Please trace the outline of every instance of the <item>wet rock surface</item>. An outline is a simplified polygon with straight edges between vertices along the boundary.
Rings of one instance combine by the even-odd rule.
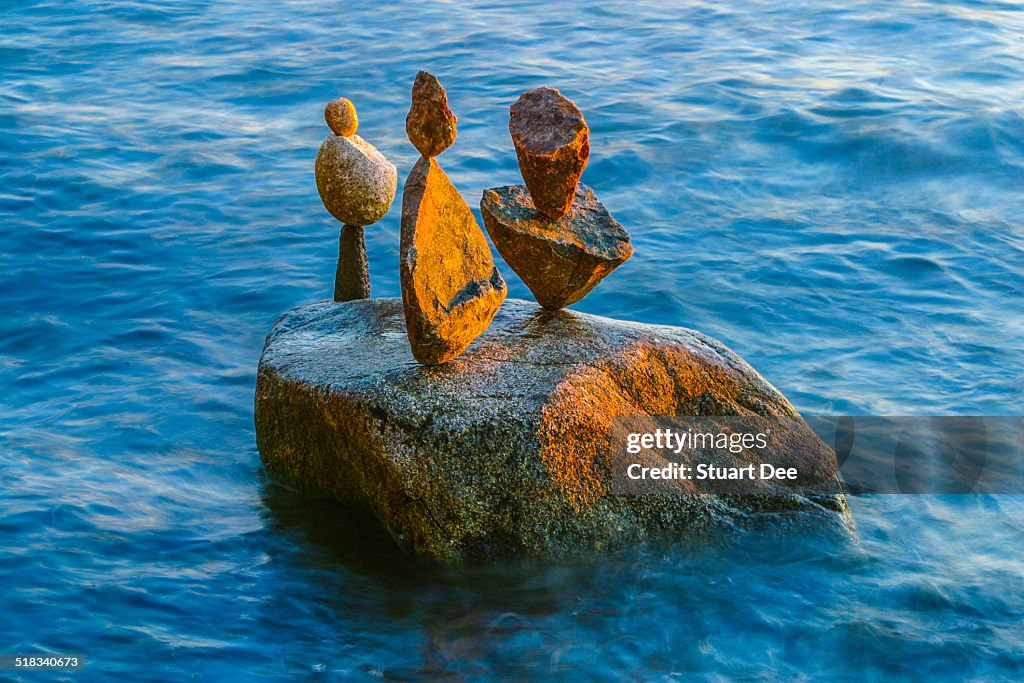
[[[525,186],[515,185],[485,190],[481,202],[481,210],[485,226],[499,253],[529,288],[541,305],[555,309],[569,305],[583,298],[606,276],[630,257],[633,252],[629,234],[608,212],[588,186],[579,184],[570,213],[554,221],[537,211]]]
[[[485,330],[506,296],[507,288],[495,265],[485,237],[467,204],[435,160],[423,157],[415,165],[406,181],[403,197],[400,251],[400,279],[409,339],[413,354],[420,362],[433,365],[444,363],[459,355],[471,342]]]
[[[557,90],[550,88],[539,88],[523,93],[511,107],[509,128],[515,147],[521,173],[538,211],[551,218],[560,218],[570,210],[579,180],[586,166],[590,153],[589,130],[582,113],[576,105]]]
[[[722,531],[741,520],[800,520],[844,524],[848,514],[841,493],[822,497],[751,498],[708,495],[611,495],[608,476],[613,466],[601,445],[614,420],[621,415],[797,415],[786,399],[729,349],[705,335],[683,328],[636,324],[568,311],[549,311],[522,300],[507,300],[488,329],[462,356],[439,368],[416,364],[407,343],[402,301],[394,298],[311,304],[282,315],[268,336],[259,367],[255,411],[258,448],[270,478],[297,489],[326,495],[372,509],[402,547],[415,554],[444,561],[559,555],[606,550],[655,539],[685,539]],[[834,466],[834,456],[825,448],[817,466]]]

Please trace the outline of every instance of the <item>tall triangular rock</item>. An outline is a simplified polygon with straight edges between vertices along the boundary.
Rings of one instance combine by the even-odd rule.
[[[414,357],[423,364],[434,365],[444,363],[458,356],[488,327],[506,295],[507,287],[495,265],[487,242],[469,207],[435,160],[421,156],[406,180],[402,204],[400,278],[407,330]]]
[[[434,159],[455,141],[455,117],[448,108],[446,93],[436,78],[425,72],[419,72],[413,88],[412,103],[407,120],[407,134],[422,155],[405,182],[402,207],[400,280],[408,335],[414,357],[422,363],[430,365],[442,364],[458,356],[488,327],[506,296],[507,286],[496,268],[484,234],[463,198]]]

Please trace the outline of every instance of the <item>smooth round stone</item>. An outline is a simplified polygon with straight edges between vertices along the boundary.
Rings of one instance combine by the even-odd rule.
[[[358,127],[358,117],[353,103],[346,98],[340,97],[328,102],[323,113],[328,125],[335,134],[346,137],[354,135]]]
[[[362,227],[377,222],[386,214],[395,197],[397,185],[397,169],[377,149],[357,135],[346,137],[332,135],[325,139],[318,152],[315,169],[317,188],[325,207],[337,219],[345,224]]]

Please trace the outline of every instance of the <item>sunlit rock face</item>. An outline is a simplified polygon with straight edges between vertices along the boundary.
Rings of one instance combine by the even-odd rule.
[[[605,277],[629,258],[633,252],[629,234],[608,212],[588,186],[579,183],[571,212],[554,221],[537,211],[525,187],[516,185],[485,190],[481,202],[481,211],[486,228],[499,253],[528,287],[542,306],[553,309],[563,308],[582,299]]]
[[[417,75],[412,92],[412,103],[406,121],[406,131],[409,138],[421,155],[428,158],[438,156],[454,143],[457,135],[457,118],[449,109],[446,91],[432,74],[420,71]]]
[[[431,158],[421,157],[407,178],[404,188],[400,242],[400,279],[410,346],[413,356],[421,363],[433,365],[445,363],[459,355],[487,328],[506,296],[507,286],[496,268],[484,234],[464,199],[438,164]]]
[[[514,143],[521,172],[537,210],[551,219],[558,219],[570,211],[578,182],[588,162],[590,150],[589,129],[582,113],[576,105],[557,90],[550,88],[539,88],[523,93],[510,108],[509,130]]]
[[[682,328],[629,323],[565,310],[551,311],[522,300],[507,299],[488,328],[462,355],[442,366],[425,366],[415,361],[407,341],[402,300],[392,298],[319,303],[295,309],[281,316],[268,337],[259,368],[255,408],[258,447],[269,477],[296,489],[327,495],[372,509],[402,547],[413,554],[445,561],[546,556],[601,551],[656,539],[685,539],[717,533],[743,518],[784,518],[799,514],[841,523],[848,518],[840,490],[811,498],[698,495],[616,495],[609,474],[622,464],[605,448],[613,423],[623,416],[666,415],[738,415],[797,416],[789,402],[728,348],[703,334]],[[834,453],[822,445],[807,466],[825,471],[834,467]],[[785,438],[816,439],[804,425]]]

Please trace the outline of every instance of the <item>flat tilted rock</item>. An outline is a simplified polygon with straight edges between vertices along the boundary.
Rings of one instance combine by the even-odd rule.
[[[629,258],[633,252],[628,232],[611,216],[589,187],[579,183],[571,211],[560,219],[550,219],[537,211],[525,186],[515,185],[485,190],[481,201],[481,211],[485,226],[499,253],[529,288],[541,305],[553,309],[563,308],[582,299],[606,276]]]
[[[659,538],[680,539],[706,534],[736,521],[778,511],[846,523],[845,501],[839,492],[806,497],[792,493],[780,498],[680,494],[612,495],[611,474],[617,464],[602,446],[616,417],[624,415],[740,415],[797,416],[787,400],[725,346],[699,333],[682,328],[631,323],[568,311],[550,311],[521,300],[506,300],[490,327],[461,356],[442,366],[422,366],[410,355],[401,300],[394,298],[315,303],[281,315],[268,337],[259,368],[255,405],[258,448],[269,476],[291,487],[370,507],[408,552],[445,561],[522,556],[547,556],[608,549]],[[824,447],[812,468],[834,468],[834,454]],[[802,422],[792,438],[815,438]]]

